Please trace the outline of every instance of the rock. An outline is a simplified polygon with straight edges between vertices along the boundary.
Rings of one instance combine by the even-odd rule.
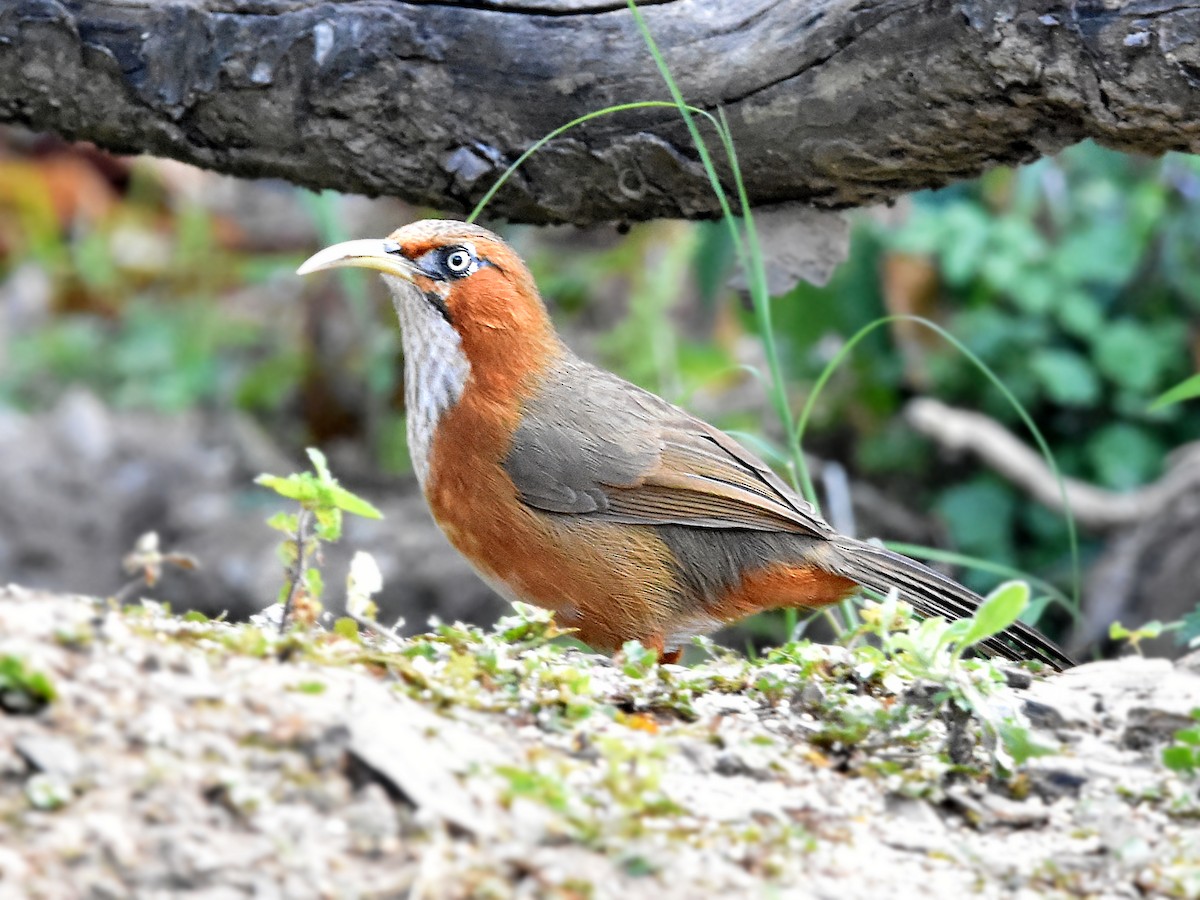
[[[946,827],[942,819],[928,803],[913,798],[891,795],[885,801],[888,816],[896,821],[896,827],[888,829],[884,839],[887,844],[897,849],[926,853],[936,852],[947,853],[949,845]]]
[[[0,846],[0,883],[17,884],[23,883],[29,870],[29,866],[18,852],[11,848]]]
[[[1050,730],[1070,729],[1095,732],[1116,724],[1125,729],[1125,739],[1131,747],[1145,746],[1146,742],[1168,740],[1175,729],[1185,727],[1192,709],[1200,707],[1200,675],[1175,666],[1168,660],[1131,657],[1081,665],[1058,676],[1037,682],[1024,694],[1024,711],[1035,726]]]
[[[399,822],[395,806],[379,784],[367,784],[362,788],[354,802],[343,811],[342,815],[352,835],[355,848],[360,852],[376,854],[394,851],[400,833]]]
[[[80,755],[72,743],[60,736],[40,734],[30,734],[18,737],[13,744],[17,752],[33,771],[57,776],[67,782],[73,782],[82,775],[84,764]]]
[[[355,695],[348,752],[371,772],[375,773],[386,787],[402,796],[419,809],[466,832],[486,836],[496,829],[460,779],[473,768],[483,764],[496,764],[501,758],[494,748],[473,739],[469,729],[451,720],[438,717],[404,697],[372,685],[364,685]]]
[[[1175,661],[1176,667],[1183,671],[1195,674],[1200,675],[1200,649],[1196,649]]]
[[[1083,787],[1087,782],[1087,775],[1071,764],[1057,757],[1051,762],[1033,761],[1034,765],[1028,775],[1032,791],[1042,798],[1044,802],[1051,803],[1063,797],[1078,797]]]
[[[775,297],[788,292],[802,280],[819,286],[827,283],[835,270],[849,253],[849,221],[838,211],[820,210],[797,202],[757,208],[754,217],[763,252],[769,293]],[[747,289],[748,275],[740,271],[731,281],[737,289]]]

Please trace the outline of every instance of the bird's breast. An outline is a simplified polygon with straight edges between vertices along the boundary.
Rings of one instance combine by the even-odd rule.
[[[414,471],[422,488],[426,487],[429,477],[433,441],[438,424],[447,411],[457,403],[464,393],[471,369],[458,332],[413,286],[403,284],[393,289],[395,306],[401,327],[404,358],[405,396],[408,444]]]

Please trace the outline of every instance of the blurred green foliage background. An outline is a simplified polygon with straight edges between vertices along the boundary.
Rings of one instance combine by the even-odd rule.
[[[977,181],[914,197],[911,212],[896,226],[863,219],[856,231],[850,259],[827,288],[801,287],[777,307],[783,331],[795,344],[789,355],[798,379],[810,378],[823,363],[820,343],[832,332],[846,337],[884,312],[915,313],[940,322],[994,370],[1040,425],[1064,474],[1120,491],[1144,484],[1162,473],[1166,452],[1198,435],[1200,413],[1186,404],[1150,412],[1155,396],[1196,370],[1194,324],[1200,301],[1200,161],[1184,155],[1144,161],[1086,144],[1020,169],[996,169]],[[823,406],[822,433],[850,432],[841,450],[861,473],[919,486],[962,551],[1062,579],[1066,573],[1066,523],[989,472],[946,469],[894,414],[912,393],[931,394],[952,405],[979,410],[1021,432],[1017,414],[963,356],[926,332],[901,328],[878,336],[858,354]]]

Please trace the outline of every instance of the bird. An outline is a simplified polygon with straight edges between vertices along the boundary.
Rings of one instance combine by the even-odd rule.
[[[426,219],[404,225],[383,239],[350,240],[322,249],[298,267],[299,275],[347,266],[377,270],[389,289],[401,331],[408,441],[414,472],[436,524],[485,581],[505,598],[552,610],[555,622],[598,651],[616,652],[635,639],[666,663],[677,662],[689,641],[760,611],[781,608],[818,610],[839,602],[861,587],[883,594],[895,589],[920,615],[965,619],[983,602],[976,592],[910,558],[837,532],[767,464],[729,435],[663,399],[575,355],[559,337],[529,269],[507,242],[483,226],[450,219]],[[1073,665],[1063,652],[1033,628],[1019,622],[980,645],[985,653],[1010,660],[1032,659],[1058,670]]]

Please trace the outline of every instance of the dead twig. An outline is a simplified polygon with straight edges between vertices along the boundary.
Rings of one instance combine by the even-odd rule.
[[[161,579],[164,566],[171,565],[184,570],[194,570],[200,567],[198,560],[189,554],[174,552],[161,552],[158,533],[152,531],[143,534],[137,540],[132,550],[122,559],[122,566],[125,571],[134,576],[112,595],[112,600],[119,605],[123,605],[131,599],[135,591],[142,587],[153,588]]]

